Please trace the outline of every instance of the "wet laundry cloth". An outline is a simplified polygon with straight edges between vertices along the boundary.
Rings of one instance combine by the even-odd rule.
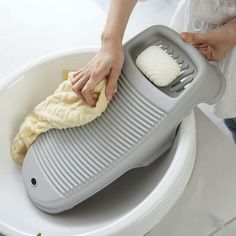
[[[11,151],[12,157],[17,163],[22,164],[27,151],[39,135],[49,130],[54,128],[58,129],[62,129],[81,126],[86,124],[92,121],[101,115],[106,108],[109,102],[105,96],[106,80],[102,80],[95,88],[93,94],[94,96],[98,95],[98,99],[95,108],[88,105],[79,97],[72,91],[72,86],[70,82],[71,76],[73,76],[73,72],[68,73],[68,79],[61,83],[54,93],[39,104],[37,105],[31,113],[27,115],[20,127],[19,131],[13,140],[11,147]]]

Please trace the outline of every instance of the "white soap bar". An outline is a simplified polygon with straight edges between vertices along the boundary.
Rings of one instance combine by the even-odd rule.
[[[156,45],[152,45],[146,49],[137,57],[136,62],[137,67],[145,74],[148,79],[158,86],[166,86],[172,82],[180,73],[181,70],[179,64],[169,55],[162,49]]]

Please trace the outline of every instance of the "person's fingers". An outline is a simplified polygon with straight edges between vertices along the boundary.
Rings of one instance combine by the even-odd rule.
[[[210,60],[210,56],[212,55],[209,54],[210,46],[208,44],[204,43],[202,44],[193,44],[194,47],[208,60]]]
[[[200,49],[200,51],[199,49],[200,53],[205,54],[207,53],[207,49]]]
[[[83,97],[86,103],[91,106],[95,106],[96,104],[96,99],[93,97],[92,92],[93,90],[89,88],[91,84],[88,82],[83,88],[81,92],[81,94]],[[89,81],[91,81],[90,79]]]
[[[76,90],[76,95],[81,98],[84,103],[87,103],[84,98],[80,90]]]
[[[87,103],[91,106],[95,106],[96,104],[96,98],[93,97],[93,92],[97,84],[103,79],[104,79],[105,75],[104,74],[104,70],[102,69],[95,71],[84,86],[82,90],[81,89],[81,93]]]
[[[84,68],[82,68],[78,69],[75,73],[74,71],[73,78],[74,78],[82,71],[83,71]]]
[[[210,47],[207,51],[206,56],[207,59],[211,61],[212,60],[213,60],[212,54],[212,50]]]
[[[214,60],[213,57],[213,52],[211,48],[206,48],[208,49],[200,50],[200,51],[203,56],[208,60],[210,61]]]
[[[74,75],[72,79],[71,77],[71,81],[70,81],[72,85],[76,84],[80,79],[84,77],[85,73],[83,70],[79,72],[76,76]]]
[[[206,34],[200,34],[199,32],[199,34],[187,32],[182,32],[180,35],[180,36],[184,41],[194,43],[202,43],[206,42],[207,38]]]
[[[107,81],[106,90],[106,96],[109,101],[111,101],[111,100],[117,89],[117,82],[119,78],[120,73],[120,69],[114,68],[113,68],[110,73]]]
[[[89,76],[85,77],[87,76],[84,76],[73,85],[72,89],[77,95],[81,93],[80,92],[86,83],[89,79]]]
[[[186,32],[182,32],[180,35],[180,36],[183,40],[188,42],[197,43],[196,39],[196,35],[195,34]]]
[[[207,50],[202,50],[200,51],[203,56],[207,59]]]
[[[209,54],[208,56],[209,47],[203,47],[205,48],[200,48],[198,49],[201,54],[208,60],[209,60],[209,56],[208,58]]]
[[[72,91],[78,96],[85,102],[86,102],[86,101],[82,93],[82,90],[84,86],[89,79],[89,75],[84,75],[77,83],[72,86]]]
[[[204,44],[206,43],[202,44],[192,44],[195,48],[199,49],[203,49],[208,47],[208,44]]]

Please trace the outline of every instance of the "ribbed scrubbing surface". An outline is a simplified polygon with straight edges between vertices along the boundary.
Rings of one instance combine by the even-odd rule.
[[[107,171],[119,161],[126,157],[130,151],[144,139],[156,126],[163,119],[166,114],[153,104],[139,94],[130,84],[125,78],[121,77],[118,82],[118,90],[111,103],[101,117],[88,124],[78,128],[71,128],[63,130],[52,130],[43,134],[44,137],[37,140],[34,144],[34,154],[44,174],[55,189],[64,196],[68,196],[76,189],[81,188],[87,184],[95,178],[97,178]]]

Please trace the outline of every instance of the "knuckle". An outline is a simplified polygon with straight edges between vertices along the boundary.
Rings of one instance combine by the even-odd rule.
[[[95,81],[97,81],[98,80],[100,75],[100,71],[94,71],[91,76],[91,78]]]
[[[86,78],[89,74],[89,70],[87,69],[83,71],[83,78],[85,76]]]
[[[88,69],[89,65],[90,64],[87,64],[82,67],[82,71],[84,71]]]
[[[114,65],[113,69],[114,73],[119,75],[121,71],[122,65]]]
[[[72,86],[72,91],[78,93],[80,92],[81,88],[79,84],[77,82],[76,84]]]
[[[86,87],[84,87],[81,91],[81,92],[83,95],[87,95],[89,92],[88,88]]]
[[[73,92],[77,94],[78,92],[77,88],[74,86],[73,85],[72,90]]]
[[[80,73],[83,69],[84,68],[82,68],[78,69],[76,72],[75,70],[74,76]]]
[[[101,77],[99,76],[94,77],[90,78],[97,83],[101,80]]]
[[[109,90],[113,90],[115,86],[115,83],[113,81],[109,81],[111,82],[107,84],[107,89]]]
[[[110,86],[108,86],[106,90],[107,90],[108,93],[114,93],[115,89],[116,91],[116,86],[112,85]]]

